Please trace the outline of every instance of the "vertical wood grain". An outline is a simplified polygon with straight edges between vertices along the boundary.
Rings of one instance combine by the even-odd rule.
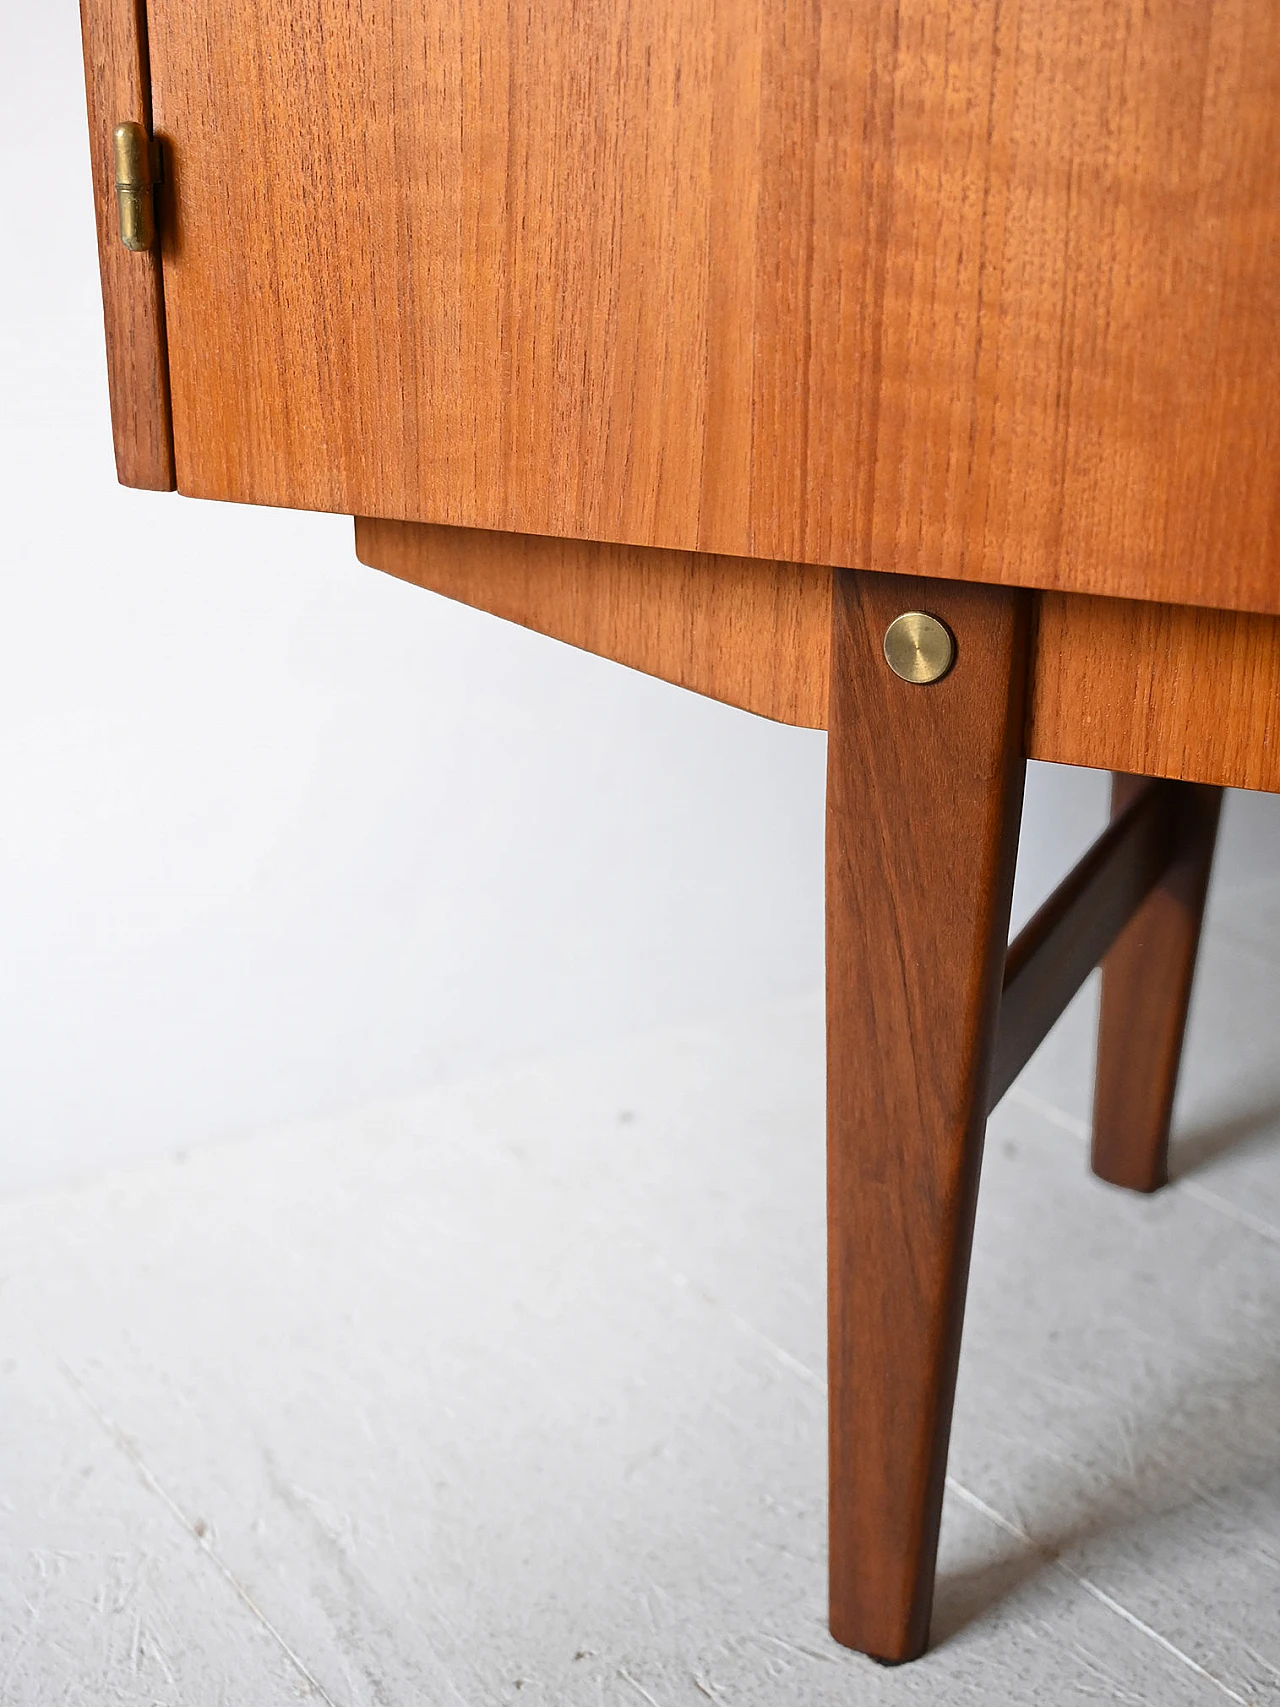
[[[1029,757],[1140,774],[1280,792],[1280,622],[1273,617],[1131,601],[1045,593],[1038,601],[1028,734]]]
[[[501,5],[495,0],[217,0],[194,15],[186,0],[149,0],[157,121],[172,143],[180,207],[164,253],[180,481],[188,493],[401,519],[1280,613],[1280,267],[1280,7],[1247,0],[973,0],[665,0]],[[230,185],[242,239],[227,240]]]
[[[831,1628],[837,1640],[886,1660],[909,1660],[925,1646],[995,1027],[1007,935],[1023,783],[1022,724],[1029,599],[1021,593],[843,572],[834,584],[827,819],[828,1207]],[[924,609],[946,621],[956,639],[956,663],[947,678],[929,688],[903,683],[888,670],[880,650],[891,617],[908,608]]]
[[[118,234],[111,138],[116,123],[131,120],[152,128],[145,0],[80,0],[90,144],[114,445],[118,478],[123,485],[167,491],[175,486],[161,263],[158,250],[134,254],[123,247]]]
[[[1092,1143],[1092,1171],[1110,1183],[1151,1193],[1167,1183],[1170,1125],[1221,805],[1221,788],[1182,783],[1169,832],[1176,850],[1172,864],[1104,958]],[[1145,778],[1118,774],[1113,778],[1112,815],[1118,817],[1145,785]]]

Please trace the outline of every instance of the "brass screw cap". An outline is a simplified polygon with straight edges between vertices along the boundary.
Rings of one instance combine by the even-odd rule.
[[[908,611],[895,618],[886,629],[883,645],[885,659],[894,673],[907,682],[924,685],[936,682],[946,675],[955,659],[955,644],[951,633],[941,621],[923,612]]]

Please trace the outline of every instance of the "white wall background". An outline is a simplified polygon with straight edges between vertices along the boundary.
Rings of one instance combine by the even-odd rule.
[[[7,136],[5,258],[1,273],[0,565],[0,1190],[14,1190],[217,1136],[389,1095],[489,1065],[806,990],[820,982],[824,736],[770,725],[481,616],[356,564],[349,519],[212,505],[119,489],[112,463],[76,7],[3,2],[0,101]],[[1032,778],[1026,847],[1041,867],[1064,867],[1102,819],[1102,778],[1041,769]]]

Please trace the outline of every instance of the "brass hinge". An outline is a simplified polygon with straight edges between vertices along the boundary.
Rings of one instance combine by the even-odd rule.
[[[116,125],[113,134],[115,185],[120,239],[125,248],[133,252],[147,252],[154,246],[156,232],[154,187],[162,179],[161,160],[158,146],[139,122],[127,121]]]

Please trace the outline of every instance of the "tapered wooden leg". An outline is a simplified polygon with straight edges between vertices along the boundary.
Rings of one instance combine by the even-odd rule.
[[[836,1640],[889,1662],[910,1660],[926,1646],[943,1486],[987,1099],[991,1046],[1000,995],[1022,795],[1022,712],[1029,606],[1022,591],[842,571],[835,573],[827,809],[828,1167],[830,1454],[830,1619]],[[911,685],[890,672],[881,650],[885,629],[894,616],[915,608],[939,617],[955,635],[956,660],[949,674],[931,686]]]
[[[1221,788],[1187,783],[1175,785],[1181,793],[1171,831],[1178,845],[1174,860],[1104,959],[1092,1149],[1092,1170],[1106,1181],[1147,1193],[1167,1183],[1170,1122],[1222,798]],[[1144,783],[1144,778],[1118,774],[1113,777],[1112,815],[1117,816]]]

